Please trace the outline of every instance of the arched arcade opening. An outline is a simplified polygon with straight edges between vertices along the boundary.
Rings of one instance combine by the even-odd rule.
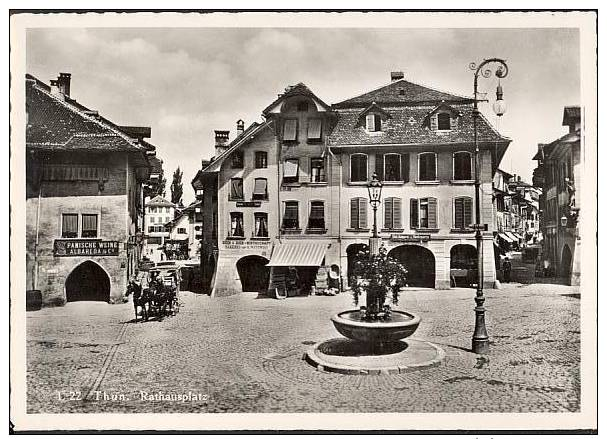
[[[85,261],[73,269],[66,279],[65,288],[67,302],[82,301],[98,301],[109,302],[110,298],[110,280],[108,275],[102,267],[93,261]]]
[[[477,282],[478,277],[477,270],[477,248],[469,244],[457,244],[452,247],[450,251],[450,282],[452,287],[473,287]]]
[[[370,247],[366,244],[352,244],[347,247],[346,251],[347,259],[347,268],[348,284],[351,284],[351,279],[353,276],[354,265],[359,255],[359,253],[368,251]]]
[[[270,272],[270,268],[265,265],[268,264],[269,260],[260,256],[252,255],[240,258],[236,264],[239,277],[240,278],[243,292],[265,292],[268,288]]]
[[[435,288],[435,259],[433,253],[427,248],[417,245],[403,245],[394,248],[387,254],[401,263],[407,270],[407,285],[410,287],[420,287]]]
[[[571,274],[572,264],[572,254],[569,246],[565,244],[562,251],[560,269],[561,273],[560,274],[561,277],[569,278]]]

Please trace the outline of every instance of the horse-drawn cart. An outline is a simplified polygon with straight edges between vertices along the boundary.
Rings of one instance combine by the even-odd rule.
[[[140,271],[138,277],[130,281],[127,290],[127,296],[133,293],[133,302],[135,313],[136,322],[140,314],[143,320],[148,320],[151,315],[157,318],[162,318],[169,315],[175,315],[179,310],[179,267],[165,265]]]

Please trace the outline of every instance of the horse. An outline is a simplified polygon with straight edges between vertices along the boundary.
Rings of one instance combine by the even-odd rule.
[[[135,316],[135,321],[138,322],[138,307],[141,307],[142,311],[141,310],[142,319],[146,321],[149,319],[148,312],[146,305],[149,305],[149,294],[147,289],[143,289],[142,286],[133,280],[128,283],[126,295],[128,297],[132,292],[133,296],[133,301]]]

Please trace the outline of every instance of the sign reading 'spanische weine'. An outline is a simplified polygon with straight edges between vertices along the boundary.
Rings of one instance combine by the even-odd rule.
[[[119,241],[104,241],[97,239],[56,239],[54,242],[54,256],[118,256],[119,252]]]

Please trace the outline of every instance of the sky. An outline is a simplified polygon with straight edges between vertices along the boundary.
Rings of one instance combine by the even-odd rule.
[[[510,74],[501,81],[509,111],[498,119],[489,107],[495,98],[496,77],[479,79],[479,90],[486,93],[491,102],[481,105],[481,110],[498,130],[513,141],[499,167],[530,181],[536,163],[531,160],[537,149],[537,144],[552,141],[567,131],[561,124],[564,105],[580,105],[579,32],[574,28],[516,29],[238,28],[40,28],[27,30],[26,67],[28,72],[47,83],[61,72],[72,72],[71,97],[117,124],[151,126],[151,141],[164,162],[168,199],[172,174],[178,166],[184,171],[184,203],[193,202],[194,196],[190,183],[204,159],[214,155],[214,130],[230,130],[230,138],[234,137],[238,118],[247,124],[261,120],[261,111],[288,86],[303,82],[326,103],[335,103],[388,84],[391,71],[403,71],[407,80],[457,94],[471,96],[473,92],[473,72],[469,68],[470,63],[493,57],[506,59]]]

